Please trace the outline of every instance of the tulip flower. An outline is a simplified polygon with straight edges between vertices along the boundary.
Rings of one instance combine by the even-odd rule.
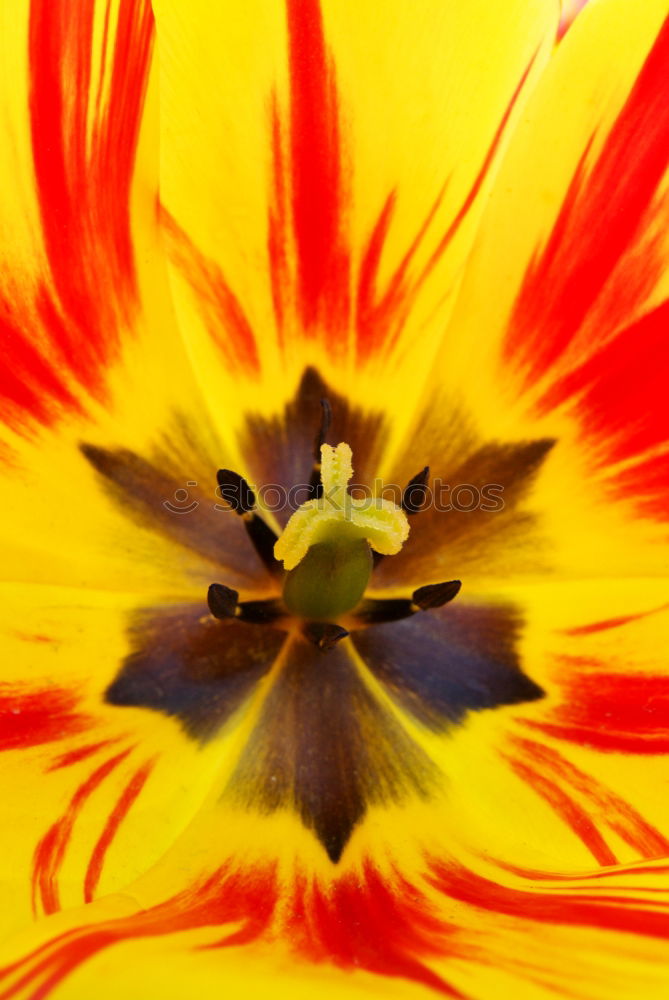
[[[669,12],[665,1],[446,0],[225,0],[7,0],[3,7],[0,223],[3,543],[0,714],[3,805],[0,1000],[245,996],[625,1000],[666,996],[669,856],[668,502],[667,151],[669,147]]]

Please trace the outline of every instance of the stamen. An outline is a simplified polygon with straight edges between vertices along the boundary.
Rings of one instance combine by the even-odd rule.
[[[262,518],[253,511],[244,515],[243,520],[247,533],[263,563],[271,574],[279,577],[282,573],[281,566],[274,556],[274,549],[277,539],[277,535]]]
[[[429,466],[426,466],[410,480],[403,492],[401,507],[408,516],[412,516],[418,513],[424,508],[427,497],[427,483],[429,476]]]
[[[217,473],[217,479],[220,489],[220,496],[226,502],[240,515],[253,511],[256,506],[256,499],[255,494],[245,479],[237,473],[228,469],[220,469]]]
[[[237,473],[228,469],[222,469],[217,472],[217,478],[221,498],[230,505],[243,520],[248,535],[259,557],[270,573],[278,576],[282,568],[274,556],[274,546],[277,540],[276,534],[256,512],[256,496],[247,481]]]
[[[427,498],[427,483],[429,476],[429,466],[426,466],[409,481],[403,491],[401,503],[401,507],[407,516],[412,516],[418,513],[424,508]],[[383,560],[384,555],[378,552],[374,552],[374,568]]]
[[[314,444],[312,473],[311,473],[309,494],[310,498],[317,499],[322,495],[323,489],[321,479],[321,448],[324,443],[331,424],[332,414],[331,406],[327,398],[322,398],[320,402],[322,410],[320,426],[316,436]]]
[[[355,617],[358,621],[369,625],[385,623],[404,619],[416,613],[416,609],[410,599],[389,599],[385,600],[365,599],[355,611]]]
[[[415,590],[412,596],[413,603],[421,610],[426,610],[436,608],[442,606],[455,598],[461,589],[461,580],[455,580],[432,585],[426,585]]]
[[[224,619],[234,617],[236,612],[238,599],[238,592],[222,584],[214,583],[209,586],[207,597],[208,606],[211,613],[216,619]]]
[[[307,622],[303,628],[303,634],[323,652],[330,650],[342,639],[349,635],[348,631],[337,624],[325,622]]]
[[[260,600],[241,602],[238,606],[238,610],[237,617],[242,621],[255,624],[270,624],[285,616],[286,612],[279,600],[271,599]]]
[[[423,586],[414,591],[410,599],[391,599],[383,600],[367,599],[356,609],[355,618],[366,624],[379,624],[403,619],[421,611],[440,607],[454,599],[461,589],[461,581],[454,580],[437,584]]]
[[[267,624],[275,621],[285,615],[285,610],[279,601],[272,599],[242,602],[238,603],[238,592],[222,584],[214,583],[209,586],[207,597],[208,606],[213,617],[222,620],[233,618],[249,623],[260,624]]]

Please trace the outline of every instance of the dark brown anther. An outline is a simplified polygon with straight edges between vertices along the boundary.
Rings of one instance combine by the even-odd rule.
[[[303,631],[304,636],[315,644],[320,651],[325,652],[331,649],[342,639],[349,635],[348,631],[337,624],[325,622],[310,622],[305,624]]]
[[[321,398],[320,403],[322,409],[321,416],[321,421],[318,432],[316,436],[314,447],[314,461],[320,462],[320,450],[325,441],[331,424],[332,416],[332,410],[328,398]]]
[[[238,599],[238,592],[224,585],[218,583],[214,583],[209,586],[207,597],[208,606],[211,613],[216,619],[225,619],[235,617]]]
[[[218,470],[217,477],[220,497],[242,518],[248,535],[258,555],[268,571],[274,575],[281,575],[283,571],[281,565],[274,557],[274,546],[278,536],[256,512],[256,496],[246,480],[236,472],[226,469]]]
[[[234,618],[240,621],[255,624],[270,624],[285,616],[286,612],[282,604],[276,599],[272,599],[238,602],[238,592],[222,584],[212,583],[208,590],[207,600],[210,612],[216,618],[222,620]]]
[[[256,505],[256,498],[253,491],[245,479],[233,470],[221,469],[217,473],[220,497],[234,509],[237,514],[241,515],[253,511]]]
[[[244,524],[247,532],[261,560],[270,573],[277,576],[281,576],[283,572],[282,565],[274,557],[274,546],[278,536],[256,512],[250,512],[244,515]]]
[[[429,466],[426,466],[409,481],[403,491],[402,498],[400,506],[407,516],[412,516],[420,512],[425,506],[427,499],[428,491],[427,482],[429,478]],[[373,556],[374,568],[385,558],[382,554],[374,552]]]
[[[426,466],[410,480],[403,492],[401,507],[408,516],[412,516],[420,512],[424,507],[426,503],[428,490],[427,483],[429,476],[429,466]]]
[[[332,416],[331,406],[327,398],[321,398],[320,403],[322,408],[320,425],[314,442],[313,463],[309,488],[309,495],[311,499],[316,499],[322,495],[321,470],[321,448],[324,443],[331,424]]]
[[[457,580],[436,584],[423,586],[414,591],[412,598],[413,603],[421,610],[427,610],[440,607],[454,599],[461,589],[461,581]]]
[[[393,599],[381,600],[369,599],[362,601],[355,612],[356,619],[367,625],[380,624],[403,619],[421,611],[439,607],[451,601],[458,593],[461,587],[461,581],[455,580],[438,584],[425,586],[417,589],[410,599]]]

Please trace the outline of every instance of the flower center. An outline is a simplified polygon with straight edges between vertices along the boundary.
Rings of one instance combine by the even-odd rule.
[[[329,427],[330,407],[324,399],[322,423],[314,446],[314,465],[310,488],[311,498],[294,512],[278,539],[257,511],[255,494],[245,479],[230,470],[220,470],[217,477],[222,498],[240,515],[258,555],[272,574],[282,577],[282,599],[239,602],[237,592],[216,582],[209,587],[208,606],[214,618],[235,618],[259,624],[272,623],[280,626],[282,618],[300,619],[303,634],[324,652],[349,633],[337,620],[346,614],[348,626],[359,627],[399,619],[446,603],[454,598],[461,587],[458,580],[421,587],[409,597],[389,600],[363,599],[376,561],[385,556],[398,554],[409,535],[408,516],[419,513],[429,470],[425,468],[410,480],[403,493],[401,507],[382,497],[355,497],[347,489],[354,472],[351,447],[343,441],[334,448],[323,441]]]

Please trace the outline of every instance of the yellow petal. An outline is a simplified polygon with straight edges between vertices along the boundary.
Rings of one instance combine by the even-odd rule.
[[[114,679],[129,648],[127,629],[137,609],[136,596],[43,586],[3,586],[1,635],[3,670],[0,699],[3,722],[2,788],[8,804],[3,830],[2,903],[0,907],[3,934],[38,916],[82,903],[103,893],[116,891],[150,867],[174,839],[208,791],[214,758],[182,733],[178,722],[160,713],[105,704],[104,691]]]
[[[663,99],[666,3],[650,1],[641,8],[624,0],[588,5],[562,42],[531,99],[507,153],[482,223],[435,376],[445,393],[467,386],[467,404],[488,436],[519,429],[531,405],[544,400],[533,416],[542,416],[588,386],[575,384],[550,397],[556,383],[590,363],[604,370],[616,359],[598,353],[636,320],[653,310],[666,296],[665,239],[662,220],[667,209],[663,176],[666,121]],[[604,429],[615,420],[614,408],[632,404],[619,395],[599,417]],[[585,437],[603,436],[594,416]],[[597,459],[601,440],[589,446]],[[661,401],[653,395],[647,402],[650,408]]]
[[[460,576],[460,564],[477,560],[476,572],[531,573],[585,577],[666,573],[666,484],[667,426],[664,381],[667,321],[666,198],[666,3],[651,2],[640,8],[624,0],[588,5],[556,50],[514,134],[486,209],[458,300],[431,377],[423,388],[425,402],[403,446],[402,474],[412,474],[408,457],[424,441],[424,461],[452,487],[473,480],[448,478],[476,467],[477,447],[518,448],[549,439],[556,441],[527,496],[527,514],[534,519],[533,541],[516,536],[504,547],[503,566],[480,548],[454,553],[448,572]],[[496,465],[489,483],[504,485],[515,506],[512,483],[494,477]],[[493,534],[511,511],[489,516]]]
[[[363,386],[370,401],[398,390],[406,397],[427,364],[466,258],[496,155],[523,100],[516,92],[533,84],[554,39],[556,5],[539,0],[494,5],[484,1],[450,4],[391,2],[378,9],[338,3],[247,4],[235,9],[198,2],[187,11],[168,0],[155,5],[162,76],[161,194],[176,305],[209,401],[235,397],[242,377],[259,410],[274,409],[309,357],[325,367],[335,358],[340,365],[339,385],[357,379],[360,362],[375,355],[380,362],[397,347],[403,370],[386,371],[383,387],[370,374]],[[258,369],[262,372],[262,390],[253,388]]]

